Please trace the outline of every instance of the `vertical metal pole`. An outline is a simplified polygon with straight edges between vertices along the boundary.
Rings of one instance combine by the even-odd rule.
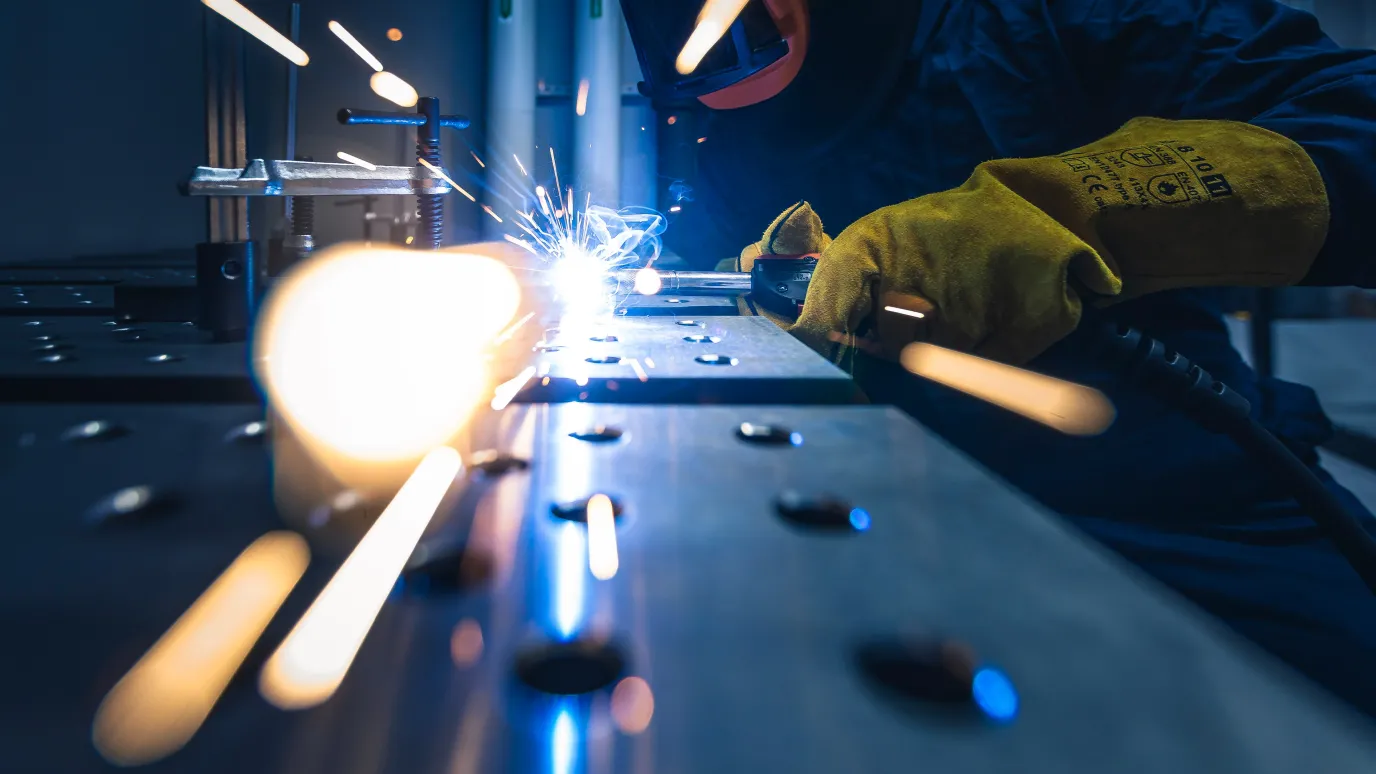
[[[207,7],[204,11],[207,157],[210,166],[244,168],[247,164],[243,85],[245,77],[244,34],[236,27],[220,19]],[[248,241],[249,235],[247,199],[240,197],[212,197],[208,200],[209,216],[208,236],[211,242]]]
[[[625,31],[618,0],[573,0],[575,11],[575,51],[574,74],[571,89],[574,106],[573,159],[577,187],[592,194],[592,201],[615,208],[621,206],[621,55]]]
[[[209,197],[207,242],[196,245],[196,273],[198,297],[198,326],[214,335],[217,340],[242,340],[251,325],[259,289],[257,260],[250,240],[247,199],[243,197]],[[246,64],[243,32],[206,7],[204,12],[204,58],[207,158],[210,166],[242,168],[247,165],[246,135],[243,92]]]
[[[234,26],[230,31],[229,45],[225,49],[226,59],[225,70],[227,74],[225,98],[232,117],[230,127],[232,140],[230,147],[232,166],[241,170],[247,166],[245,101],[244,90],[246,78],[246,54],[244,33]],[[233,241],[245,242],[250,240],[247,197],[238,197],[229,200],[233,209]]]
[[[296,159],[297,110],[299,69],[294,63],[287,63],[285,150],[283,158],[287,160]],[[288,26],[290,40],[294,43],[300,43],[300,3],[290,3]],[[291,222],[293,214],[293,204],[292,197],[284,197],[284,218],[287,223]]]
[[[440,147],[441,114],[438,99],[433,97],[420,97],[416,111],[426,117],[426,122],[417,127],[416,152],[418,157],[439,168],[444,168]],[[432,194],[417,195],[417,230],[415,246],[420,249],[440,249],[443,238],[443,196]]]
[[[537,160],[535,147],[537,18],[536,0],[488,0],[488,62],[487,107],[484,133],[488,162],[499,168],[512,168],[512,154],[517,154],[532,171],[546,168],[548,152],[541,151]],[[495,209],[501,202],[493,170],[488,170],[489,186],[484,200]],[[491,219],[482,218],[486,239],[500,240],[506,229]],[[523,208],[526,202],[517,202]]]
[[[219,133],[220,121],[219,59],[220,41],[218,22],[210,8],[203,10],[203,62],[207,164],[212,167],[223,167]],[[207,239],[211,242],[226,242],[225,227],[223,223],[221,201],[217,196],[207,199]]]
[[[1252,362],[1254,371],[1261,377],[1273,377],[1275,365],[1274,354],[1274,333],[1273,326],[1277,302],[1277,291],[1273,289],[1258,289],[1255,293],[1253,311],[1251,321],[1250,344]]]

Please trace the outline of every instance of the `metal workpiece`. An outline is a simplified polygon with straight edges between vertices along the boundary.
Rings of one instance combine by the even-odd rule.
[[[678,295],[670,293],[661,293],[654,295],[644,295],[632,294],[620,299],[616,311],[616,316],[625,317],[652,317],[675,316],[696,318],[706,316],[734,316],[740,313],[736,297],[731,296]]]
[[[625,403],[774,403],[841,404],[856,401],[858,393],[852,378],[763,317],[696,317],[612,318],[601,325],[579,329],[564,328],[548,330],[536,348],[535,375],[515,399],[519,402],[551,402],[574,401]]]
[[[114,292],[109,284],[77,284],[25,283],[21,284],[0,284],[0,315],[27,316],[55,314],[74,315],[110,315],[114,307]]]
[[[198,167],[185,187],[186,194],[196,196],[307,196],[444,194],[452,190],[446,182],[423,167],[378,166],[373,170],[349,163],[291,161],[254,159],[243,169]]]
[[[875,407],[511,406],[501,433],[488,445],[517,451],[531,460],[528,483],[518,477],[496,496],[525,503],[513,577],[522,579],[520,614],[506,609],[484,630],[495,654],[523,644],[533,625],[550,639],[589,636],[623,643],[628,675],[643,678],[653,691],[652,748],[639,752],[682,771],[903,771],[922,759],[924,766],[943,771],[1001,771],[1014,759],[1020,772],[1101,772],[1104,760],[1113,760],[1115,772],[1345,770],[1373,752],[1370,730],[1349,722],[1348,712],[1063,525],[895,410]],[[1007,718],[982,717],[975,707],[941,705],[863,671],[859,655],[874,644],[934,637],[961,643],[1011,681],[1018,703]],[[625,509],[616,522],[620,569],[612,580],[594,581],[587,573],[587,528],[551,515],[555,505],[606,492]],[[864,529],[815,529],[780,518],[780,500],[828,499],[862,510]],[[743,422],[783,429],[797,438],[786,444],[754,444],[739,437]],[[512,771],[546,765],[529,752],[507,748]],[[611,428],[620,433],[608,443],[574,437],[590,427]],[[493,683],[501,679],[508,660],[495,657],[481,667]],[[579,729],[597,725],[597,715],[572,713]],[[493,597],[515,605],[516,582]],[[1308,759],[1322,734],[1324,762]],[[617,744],[651,745],[640,737]]]
[[[633,774],[650,771],[902,772],[920,765],[936,771],[1051,774],[1121,774],[1257,774],[1364,770],[1376,751],[1369,727],[1287,671],[1075,533],[904,416],[883,407],[631,406],[570,404],[485,411],[473,433],[466,471],[432,521],[337,693],[316,711],[286,716],[255,695],[257,672],[338,566],[342,554],[312,533],[312,566],[193,740],[158,766],[176,772],[276,771],[287,753],[295,772],[486,771]],[[4,621],[31,636],[18,644],[27,665],[6,686],[27,703],[3,732],[10,769],[79,772],[105,770],[90,746],[91,713],[100,698],[247,544],[282,523],[272,512],[265,440],[257,406],[10,406],[0,418],[18,437],[0,481],[21,514],[0,566],[9,587],[29,590],[0,600]],[[589,528],[575,506],[600,492],[613,500],[617,569],[600,581],[589,570]],[[901,654],[923,652],[933,642],[953,657],[947,683],[906,680]],[[316,530],[372,507],[339,492],[319,505]],[[572,685],[591,691],[562,697],[532,688]],[[807,514],[842,512],[849,527],[815,520]],[[551,654],[562,659],[559,684],[550,683]],[[84,475],[54,478],[78,463]],[[505,454],[522,464],[487,464]]]

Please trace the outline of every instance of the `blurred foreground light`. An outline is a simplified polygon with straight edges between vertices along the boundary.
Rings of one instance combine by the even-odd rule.
[[[377,166],[360,158],[342,151],[337,152],[337,158],[346,162],[351,163],[374,172],[377,168]]]
[[[370,86],[375,94],[402,107],[412,107],[416,105],[419,97],[417,91],[408,83],[392,73],[384,71],[378,71],[370,79]]]
[[[924,319],[925,315],[923,312],[905,309],[897,306],[884,306],[883,309],[889,312],[920,319]]]
[[[1017,715],[1019,704],[1018,694],[1010,678],[1000,670],[990,667],[982,667],[974,675],[972,681],[972,697],[979,708],[989,717],[997,722],[1006,723],[1012,721]]]
[[[696,25],[679,54],[675,64],[677,72],[684,75],[692,73],[711,49],[723,36],[747,4],[749,0],[706,0],[703,8],[698,17]]]
[[[476,202],[475,197],[460,186],[444,172],[444,170],[421,157],[417,157],[418,163],[425,167],[449,184],[452,188],[456,190],[471,201]]]
[[[516,280],[499,260],[460,252],[420,252],[394,248],[347,245],[322,251],[284,277],[263,306],[255,344],[255,367],[273,405],[324,463],[406,463],[451,440],[479,404],[491,395],[485,349],[513,318],[521,296]]]
[[[235,0],[202,0],[203,4],[218,13],[298,66],[306,66],[310,59],[302,49]]]
[[[350,33],[339,23],[333,20],[328,23],[328,28],[333,33],[362,59],[376,72],[382,72],[384,68],[381,62],[370,52]]]
[[[497,386],[494,390],[493,397],[489,406],[495,411],[503,410],[530,380],[535,374],[536,370],[535,366],[528,366],[517,376]]]
[[[979,398],[1070,435],[1088,436],[1100,434],[1111,425],[1115,417],[1115,409],[1107,397],[1097,390],[964,353],[924,343],[913,343],[904,348],[900,360],[904,368],[911,372]]]
[[[471,666],[481,657],[484,647],[484,641],[481,626],[477,621],[471,618],[464,618],[456,625],[451,634],[451,656],[455,665],[461,667]]]
[[[408,558],[461,467],[460,455],[450,447],[439,447],[428,453],[263,668],[258,684],[265,699],[284,710],[312,707],[328,699],[337,690]]]
[[[644,295],[655,295],[662,289],[662,281],[657,271],[649,267],[645,267],[636,272],[634,279],[634,288],[637,293]]]
[[[575,103],[575,112],[577,116],[583,116],[586,114],[587,102],[590,84],[588,79],[585,78],[580,80],[577,91]]]
[[[618,683],[613,691],[610,702],[610,709],[613,720],[619,730],[629,735],[634,735],[644,732],[650,724],[654,710],[654,700],[653,693],[648,683],[642,677],[626,677]]]
[[[595,494],[588,502],[586,509],[588,536],[588,557],[590,573],[599,580],[608,580],[615,576],[619,568],[619,563],[614,508],[609,498],[604,494]]]
[[[309,550],[303,538],[291,532],[271,532],[253,541],[111,690],[95,714],[92,736],[96,748],[107,761],[125,767],[159,760],[184,746],[197,731],[257,639],[304,572],[309,561]]]
[[[404,34],[397,28],[390,28],[386,34],[388,39],[393,42],[400,41]]]

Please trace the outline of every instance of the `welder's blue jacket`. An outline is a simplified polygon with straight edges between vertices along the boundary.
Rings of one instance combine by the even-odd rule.
[[[989,159],[1053,155],[1099,139],[1136,116],[1248,121],[1287,136],[1306,148],[1323,175],[1333,212],[1327,243],[1305,282],[1326,285],[1376,285],[1370,223],[1376,218],[1376,52],[1341,49],[1322,34],[1314,18],[1268,0],[967,0],[854,3],[813,0],[813,40],[803,72],[787,91],[762,106],[713,114],[700,160],[694,201],[667,235],[676,251],[707,266],[753,242],[774,216],[798,200],[809,200],[833,234],[874,209],[961,184],[978,164]],[[954,392],[886,369],[856,376],[872,399],[896,403],[982,463],[1235,628],[1370,713],[1376,714],[1376,600],[1310,521],[1230,440],[1207,433],[1142,393],[1123,386],[1076,347],[1072,336],[1035,361],[1030,367],[1106,390],[1119,408],[1119,420],[1099,439],[1071,439]],[[1220,289],[1160,293],[1115,307],[1111,314],[1166,342],[1246,396],[1263,422],[1310,461],[1331,429],[1310,389],[1255,376],[1232,347],[1220,313]],[[1349,493],[1332,484],[1353,510],[1371,518]]]

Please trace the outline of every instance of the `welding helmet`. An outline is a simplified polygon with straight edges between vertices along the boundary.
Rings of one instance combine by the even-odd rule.
[[[622,0],[622,9],[644,78],[639,90],[659,107],[685,106],[695,100],[713,109],[734,109],[760,103],[780,93],[796,78],[808,49],[809,18],[806,0],[749,0],[735,20],[690,73],[680,73],[676,62],[693,32],[704,8],[704,0]]]

